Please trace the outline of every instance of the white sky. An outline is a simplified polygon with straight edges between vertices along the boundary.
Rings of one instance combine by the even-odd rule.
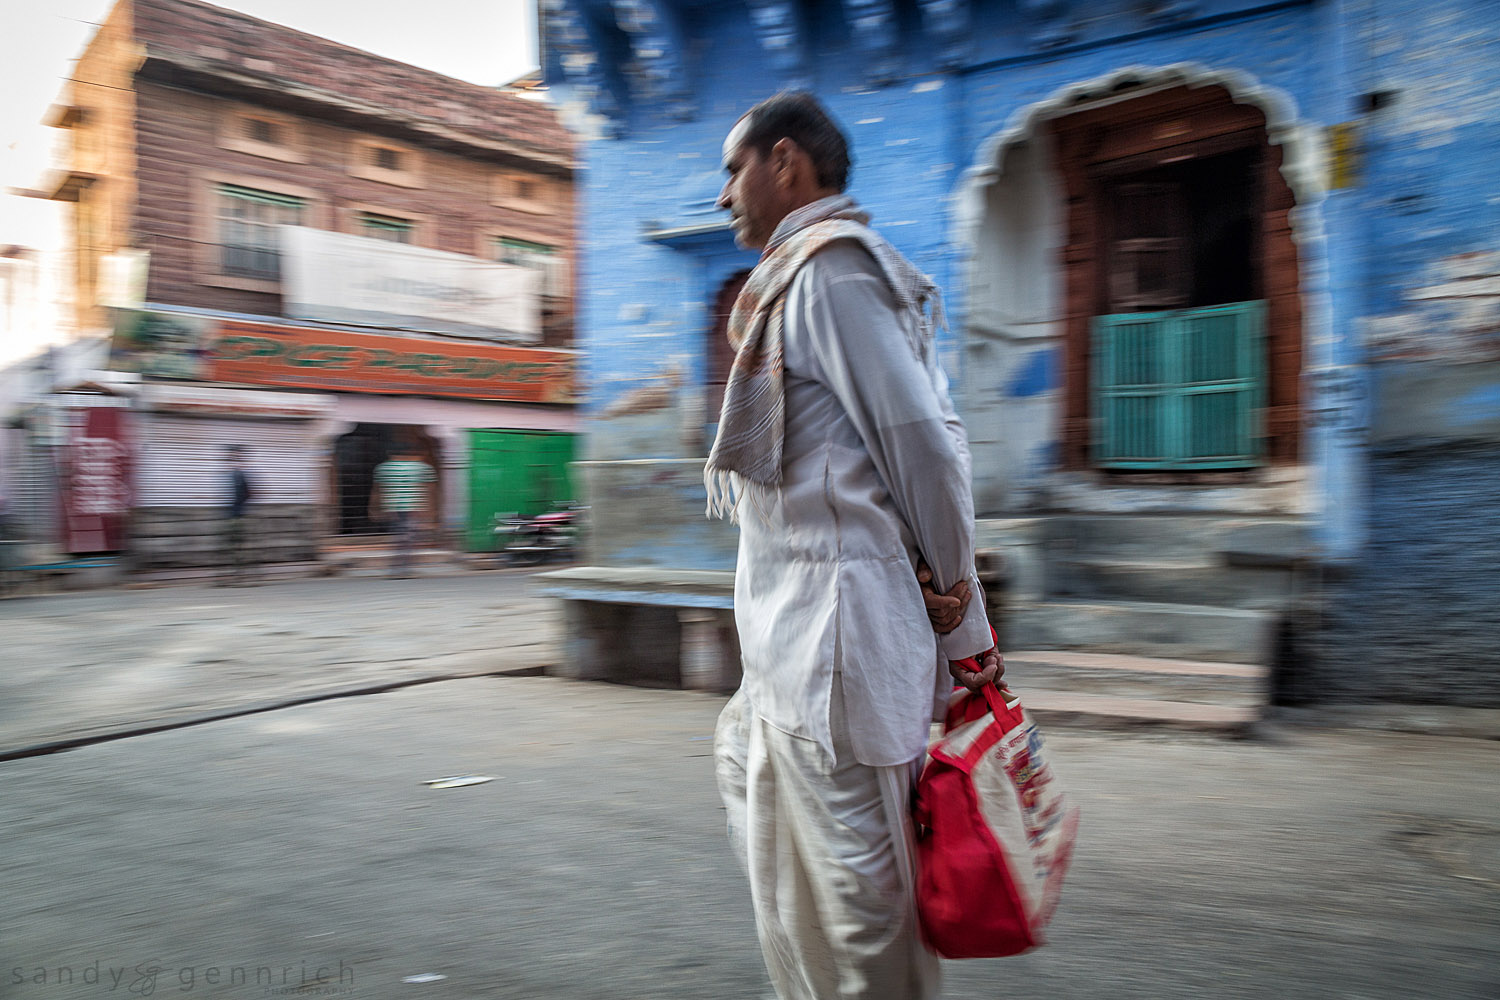
[[[0,330],[0,366],[60,338],[64,314],[58,301],[67,274],[62,253],[67,206],[8,194],[10,188],[38,188],[64,133],[38,124],[49,106],[56,101],[73,64],[112,5],[113,0],[0,0],[0,195],[0,245],[17,244],[41,250],[46,306],[40,330]],[[222,6],[478,84],[495,86],[521,75],[536,65],[534,0],[274,0],[220,0]]]

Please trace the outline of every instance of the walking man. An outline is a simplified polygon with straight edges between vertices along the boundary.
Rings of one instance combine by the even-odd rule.
[[[759,103],[736,123],[722,147],[727,179],[719,199],[742,246],[763,251],[732,313],[728,332],[736,353],[706,474],[710,514],[736,517],[741,528],[734,603],[745,671],[741,689],[723,710],[715,740],[716,769],[734,846],[746,866],[763,954],[781,1000],[923,1000],[938,992],[937,960],[919,941],[914,906],[909,794],[935,716],[954,680],[978,688],[1001,669],[983,613],[960,616],[930,598],[980,592],[974,570],[970,458],[933,342],[942,314],[936,286],[874,231],[846,190],[850,163],[847,139],[813,96],[791,92]],[[950,662],[978,656],[980,673]],[[928,603],[916,571],[932,575]]]
[[[393,456],[377,466],[374,476],[375,484],[371,499],[371,516],[378,519],[381,513],[394,522],[397,546],[392,568],[393,575],[400,577],[409,575],[417,531],[417,518],[423,512],[431,509],[431,485],[435,479],[435,473],[429,465],[421,460],[416,449],[408,443],[401,443]]]
[[[225,510],[224,538],[225,558],[228,567],[226,583],[245,583],[248,565],[247,544],[249,504],[255,492],[245,466],[245,454],[243,446],[231,445],[227,448],[228,472],[227,481],[229,501]]]

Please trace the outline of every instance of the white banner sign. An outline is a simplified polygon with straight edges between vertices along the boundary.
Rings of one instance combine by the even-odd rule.
[[[451,333],[521,341],[539,340],[541,273],[532,269],[375,239],[302,227],[286,226],[282,227],[282,284],[286,316],[328,322]]]

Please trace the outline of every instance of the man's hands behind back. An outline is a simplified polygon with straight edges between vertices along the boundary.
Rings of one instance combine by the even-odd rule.
[[[932,571],[924,561],[918,560],[917,578],[920,585],[926,609],[935,632],[945,634],[952,632],[962,621],[972,596],[971,588],[966,580],[961,580],[945,593],[939,595],[934,589]],[[1003,659],[996,648],[975,657],[980,670],[969,670],[965,664],[949,661],[949,672],[957,683],[972,691],[977,691],[1003,676]]]
[[[917,567],[917,579],[921,587],[925,606],[935,632],[945,634],[952,632],[962,621],[972,595],[967,579],[961,580],[944,594],[937,594],[934,589],[932,572],[925,562],[919,559]]]

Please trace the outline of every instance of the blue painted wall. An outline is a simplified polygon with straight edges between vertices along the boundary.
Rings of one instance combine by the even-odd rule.
[[[852,135],[856,161],[851,192],[873,213],[878,228],[947,289],[952,327],[962,329],[964,308],[951,214],[961,172],[977,163],[984,145],[1019,110],[1074,84],[1132,64],[1159,66],[1188,61],[1235,71],[1287,94],[1310,123],[1340,121],[1348,100],[1322,78],[1316,53],[1327,35],[1316,4],[1196,4],[1200,14],[1221,16],[1187,28],[1153,28],[1121,2],[1092,18],[1069,49],[1040,54],[1029,41],[1031,28],[1008,3],[975,5],[977,50],[964,73],[935,73],[935,45],[916,29],[905,33],[901,49],[907,76],[884,87],[870,87],[842,21],[823,3],[804,42],[819,52],[808,64],[805,82],[826,102]],[[691,4],[678,11],[688,38],[700,40],[690,64],[697,114],[688,121],[666,120],[623,96],[622,136],[588,143],[583,197],[585,214],[580,339],[587,353],[588,409],[597,414],[671,365],[680,365],[690,386],[701,381],[705,356],[703,334],[714,287],[754,258],[734,251],[727,239],[678,250],[648,241],[643,233],[722,220],[713,203],[721,184],[720,141],[738,115],[787,79],[767,71],[767,57],[753,33],[746,9],[738,3]],[[611,453],[606,429],[595,457],[651,457]],[[676,437],[662,442],[661,455],[682,454]],[[566,81],[554,67],[561,94],[567,95]]]
[[[1325,700],[1393,700],[1500,707],[1500,675],[1494,651],[1500,647],[1500,584],[1493,569],[1500,546],[1500,206],[1500,4],[1378,0],[1352,5],[1347,70],[1361,94],[1376,95],[1362,113],[1360,174],[1341,221],[1356,264],[1340,277],[1364,374],[1346,407],[1357,414],[1344,429],[1367,447],[1368,541],[1360,559],[1327,585],[1308,691]]]
[[[1462,485],[1479,453],[1500,437],[1492,401],[1500,395],[1500,107],[1500,4],[1478,0],[1319,0],[1315,2],[1083,3],[971,2],[972,28],[957,40],[925,31],[917,2],[892,4],[895,47],[887,83],[872,85],[867,72],[879,55],[879,33],[857,38],[837,3],[654,2],[680,46],[651,85],[682,99],[655,102],[634,87],[649,45],[635,45],[604,0],[555,1],[577,21],[599,59],[591,70],[564,72],[561,41],[549,48],[548,77],[575,124],[586,132],[579,326],[594,459],[647,459],[702,455],[706,416],[698,392],[706,374],[708,307],[720,283],[754,261],[721,234],[682,234],[717,222],[720,141],[741,111],[787,82],[799,82],[818,94],[848,129],[855,153],[852,193],[874,214],[876,227],[945,287],[953,331],[941,345],[975,440],[983,510],[1016,513],[1057,461],[1056,420],[1061,366],[1054,336],[1044,334],[989,357],[964,342],[971,309],[962,221],[974,171],[990,166],[993,138],[1066,89],[1137,65],[1151,72],[1184,62],[1255,92],[1293,169],[1304,313],[1306,512],[1314,522],[1322,556],[1349,564],[1329,601],[1352,609],[1382,586],[1369,557],[1430,567],[1433,559],[1401,557],[1404,545],[1424,545],[1433,496],[1465,496],[1466,516],[1494,526],[1497,513]],[[748,6],[794,8],[807,61],[782,66],[757,36]],[[1344,677],[1358,659],[1380,654],[1360,634],[1352,614],[1327,618],[1349,656],[1327,668]],[[1354,182],[1328,188],[1330,126],[1349,125]],[[1500,703],[1500,683],[1460,686]],[[1451,527],[1487,539],[1492,530],[1458,519]],[[1477,569],[1472,560],[1453,564],[1460,580]],[[1420,610],[1429,599],[1414,589],[1407,597]],[[591,112],[619,108],[611,121]]]

